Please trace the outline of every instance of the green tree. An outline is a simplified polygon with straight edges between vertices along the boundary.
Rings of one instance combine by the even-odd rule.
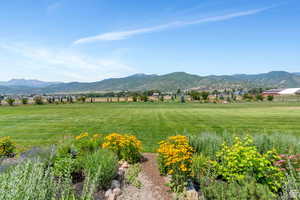
[[[267,98],[267,100],[271,102],[272,101],[274,100],[274,96],[272,95],[268,95]]]
[[[7,102],[9,106],[13,106],[15,102],[15,99],[11,97],[7,97],[9,98],[6,98],[6,102]]]

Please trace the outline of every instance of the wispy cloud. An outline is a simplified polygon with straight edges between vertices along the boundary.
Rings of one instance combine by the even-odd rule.
[[[266,7],[268,8],[264,8],[248,10],[244,11],[231,13],[223,15],[207,17],[196,20],[188,21],[177,21],[169,23],[151,27],[132,30],[115,32],[109,32],[94,36],[82,38],[77,40],[73,42],[74,45],[94,42],[99,41],[105,41],[122,40],[136,35],[154,32],[174,28],[186,26],[190,25],[206,23],[213,22],[229,20],[234,18],[256,14],[272,8],[273,7]]]
[[[13,60],[5,65],[20,66],[10,70],[14,72],[16,77],[20,71],[25,72],[21,75],[39,78],[46,80],[73,81],[98,81],[106,78],[127,76],[127,75],[138,72],[135,69],[125,64],[118,58],[113,57],[107,58],[96,57],[75,51],[72,49],[55,49],[44,47],[34,47],[31,45],[16,43],[18,44],[0,44],[0,52],[3,51],[12,57],[17,58],[18,63],[11,63]],[[0,60],[0,66],[5,64]],[[14,74],[11,71],[10,74]]]

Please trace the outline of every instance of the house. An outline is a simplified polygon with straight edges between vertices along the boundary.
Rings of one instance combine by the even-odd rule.
[[[300,95],[300,88],[288,88],[286,89],[274,89],[268,90],[263,92],[262,95],[266,96],[273,95],[271,96],[284,95]]]

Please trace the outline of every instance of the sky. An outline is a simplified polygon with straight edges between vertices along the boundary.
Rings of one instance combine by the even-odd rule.
[[[271,71],[279,71],[300,72],[300,0],[294,0],[124,0],[6,0],[0,2],[0,81],[6,81],[15,78],[37,79],[47,81],[76,81],[87,82],[98,81],[108,78],[123,77],[137,73],[156,74],[163,74],[180,71],[201,75],[248,74],[264,73]]]

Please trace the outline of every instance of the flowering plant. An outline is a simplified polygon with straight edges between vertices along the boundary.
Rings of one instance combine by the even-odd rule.
[[[15,145],[11,140],[9,136],[5,137],[1,137],[0,140],[0,158],[3,157],[13,157],[15,154],[14,153],[16,149],[16,146]]]
[[[73,141],[75,147],[79,152],[80,153],[88,152],[92,152],[98,149],[101,144],[102,144],[103,140],[103,139],[100,134],[96,134],[90,135],[90,134],[86,132],[84,133],[79,134],[81,135],[75,136],[75,137],[74,143]]]
[[[171,186],[172,189],[178,191],[182,191],[185,184],[191,173],[191,169],[192,155],[194,151],[192,147],[189,145],[188,138],[185,136],[177,135],[179,136],[172,136],[165,140],[159,143],[160,145],[157,151],[159,155],[158,159],[160,171],[163,174],[167,174],[172,175]]]
[[[104,142],[102,145],[103,148],[109,149],[116,153],[116,154],[120,160],[125,160],[130,163],[135,163],[139,161],[140,161],[141,155],[141,142],[134,136],[129,135],[125,134],[124,135],[116,133],[112,133],[104,138]]]

